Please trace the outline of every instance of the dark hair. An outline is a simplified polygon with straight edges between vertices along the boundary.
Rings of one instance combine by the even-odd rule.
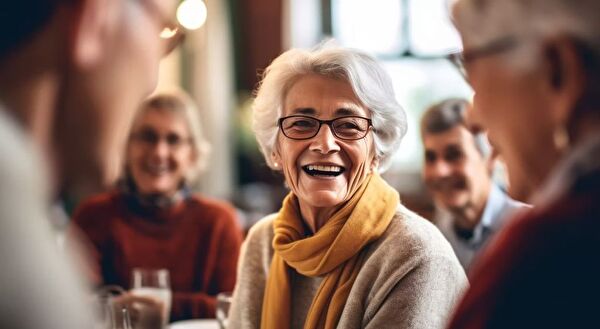
[[[47,23],[54,13],[60,0],[2,0],[0,3],[0,31],[4,31],[0,35],[0,59],[4,58],[12,51],[20,46],[37,32]]]
[[[468,100],[457,98],[447,99],[436,104],[435,104],[426,110],[421,120],[421,134],[438,134],[449,130],[457,126],[465,125],[465,116],[467,108],[469,105]],[[481,133],[472,133],[477,150],[486,158],[491,152],[489,145],[485,136]]]
[[[434,105],[427,109],[421,120],[421,129],[422,133],[440,133],[448,130],[456,126],[464,124],[464,117],[468,104],[468,103],[465,99],[448,99]]]

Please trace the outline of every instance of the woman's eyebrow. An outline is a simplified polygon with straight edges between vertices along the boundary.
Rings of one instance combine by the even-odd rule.
[[[343,116],[359,116],[364,115],[363,113],[356,108],[352,107],[341,107],[336,110],[334,114],[336,117]],[[296,114],[307,115],[315,116],[317,113],[316,109],[307,107],[302,107],[304,108],[297,108],[293,110],[291,114],[296,115]]]
[[[363,115],[363,113],[359,112],[358,109],[357,109],[350,107],[344,107],[336,110],[335,115],[338,116],[348,116],[359,115]]]
[[[292,111],[292,114],[296,114],[311,115],[315,116],[317,111],[313,108],[297,108]]]

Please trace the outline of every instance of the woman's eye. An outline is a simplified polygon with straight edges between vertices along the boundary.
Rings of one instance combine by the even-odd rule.
[[[292,123],[293,128],[294,127],[314,127],[314,122],[309,120],[298,120]]]
[[[344,123],[343,123],[338,126],[339,128],[348,129],[358,129],[359,127],[355,124],[351,122],[346,122]]]
[[[168,135],[166,139],[167,139],[167,143],[170,145],[177,145],[181,143],[182,139],[180,136],[176,135]]]
[[[348,130],[362,130],[360,126],[355,122],[353,121],[342,121],[337,124],[335,128],[337,129]]]
[[[139,133],[139,139],[145,142],[150,143],[155,143],[157,142],[159,138],[157,134],[151,131],[143,131]]]

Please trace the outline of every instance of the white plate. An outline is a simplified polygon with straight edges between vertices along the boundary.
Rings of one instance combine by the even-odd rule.
[[[216,319],[196,319],[192,320],[179,321],[174,322],[169,325],[169,329],[219,329],[218,323]]]

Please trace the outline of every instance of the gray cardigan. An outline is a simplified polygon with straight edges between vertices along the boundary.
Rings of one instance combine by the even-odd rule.
[[[351,329],[356,328],[443,328],[454,307],[467,286],[467,280],[464,272],[449,244],[432,224],[399,204],[397,212],[390,225],[382,237],[367,247],[368,255],[351,290],[337,328]],[[229,329],[245,329],[260,328],[261,312],[265,285],[273,253],[272,243],[274,214],[259,221],[250,231],[243,245],[238,268],[238,279],[229,316]],[[318,277],[306,277],[292,270],[292,312],[291,329],[302,328],[310,305],[322,279]]]

